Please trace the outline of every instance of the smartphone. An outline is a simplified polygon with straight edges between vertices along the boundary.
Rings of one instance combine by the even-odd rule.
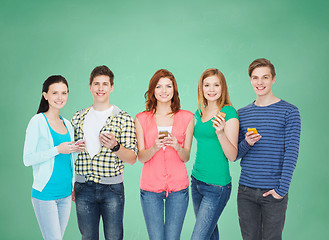
[[[258,133],[256,128],[247,128],[248,133],[249,132],[253,132],[253,134],[257,134]]]
[[[74,143],[76,144],[74,145],[78,145],[86,143],[85,142],[85,140],[84,139],[80,139]]]
[[[106,131],[102,132],[100,133],[102,134],[110,134],[112,132]]]
[[[168,131],[159,131],[160,136],[161,135],[165,135],[161,137],[158,139],[164,139],[162,138],[168,137]]]

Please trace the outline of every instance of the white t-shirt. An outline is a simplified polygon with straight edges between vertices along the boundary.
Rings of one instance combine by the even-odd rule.
[[[86,143],[86,149],[92,159],[97,153],[99,153],[101,148],[101,144],[99,138],[100,131],[103,127],[105,124],[107,119],[111,114],[113,110],[113,106],[110,107],[110,108],[104,111],[96,111],[92,106],[87,115],[86,115],[83,127],[84,136]]]

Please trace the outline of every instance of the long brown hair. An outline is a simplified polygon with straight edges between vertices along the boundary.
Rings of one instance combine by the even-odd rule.
[[[224,106],[228,105],[232,106],[229,96],[228,90],[225,78],[222,72],[215,68],[210,68],[203,72],[199,80],[198,87],[198,106],[201,116],[204,109],[208,104],[207,100],[204,96],[203,87],[203,82],[207,77],[214,76],[218,77],[220,83],[221,89],[221,94],[220,98],[219,98],[216,103],[220,111]]]
[[[170,113],[175,113],[179,111],[180,109],[180,101],[179,97],[177,84],[174,75],[169,71],[165,69],[160,69],[153,75],[150,81],[149,86],[147,91],[144,95],[146,102],[146,109],[147,111],[151,111],[156,112],[157,103],[157,99],[155,97],[154,92],[156,87],[158,83],[161,78],[167,78],[171,80],[173,85],[173,96],[171,100],[171,108],[172,112]]]

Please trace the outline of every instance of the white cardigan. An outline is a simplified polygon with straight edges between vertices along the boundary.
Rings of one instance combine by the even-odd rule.
[[[34,179],[32,187],[41,192],[48,182],[52,174],[53,170],[55,156],[59,154],[56,147],[55,148],[52,136],[46,120],[42,113],[40,113],[33,116],[29,123],[27,128],[26,133],[24,148],[23,161],[25,166],[32,166],[33,170],[33,177]],[[71,141],[75,140],[74,139],[74,131],[72,126],[70,122],[63,118],[70,135]],[[72,188],[74,181],[74,162],[77,155],[74,153],[71,154],[72,180]]]

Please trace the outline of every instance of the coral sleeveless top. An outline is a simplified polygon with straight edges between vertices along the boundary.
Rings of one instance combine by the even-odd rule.
[[[167,146],[165,149],[161,148],[152,158],[143,165],[140,182],[140,187],[142,190],[155,192],[159,193],[165,191],[167,194],[173,191],[179,191],[188,187],[189,181],[185,163],[180,158],[175,149]],[[145,111],[136,115],[137,118],[143,130],[145,150],[152,147],[158,134],[158,130],[153,112]],[[185,110],[181,110],[174,114],[174,119],[171,134],[175,136],[179,144],[184,147],[185,136],[188,125],[194,116],[191,112]]]

